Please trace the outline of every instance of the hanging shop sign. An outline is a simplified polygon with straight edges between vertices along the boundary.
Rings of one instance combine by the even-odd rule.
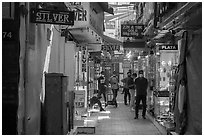
[[[140,41],[131,41],[123,42],[123,48],[145,48],[145,44],[146,44],[144,40]]]
[[[158,92],[157,96],[160,97],[169,97],[169,91],[158,91]]]
[[[173,45],[161,45],[159,46],[159,50],[178,50],[178,45],[175,45],[171,44]]]
[[[35,23],[50,24],[69,25],[74,25],[74,12],[72,11],[59,11],[39,9],[31,9],[30,14],[30,19],[31,23]]]
[[[111,61],[112,59],[112,63],[122,63],[123,61],[123,56],[121,54],[120,56],[116,56],[112,57]]]
[[[87,47],[85,46],[80,47],[82,48],[82,72],[87,72]]]
[[[85,106],[85,90],[76,90],[75,93],[75,104],[76,108],[84,108]]]
[[[93,30],[99,34],[102,35],[103,33],[104,18],[104,14],[103,10],[100,6],[99,3],[95,2],[77,2],[79,3],[73,2],[67,2],[68,5],[67,6],[73,11],[75,11],[74,18],[74,26],[71,26],[70,29],[79,28],[92,28],[87,31],[89,31]],[[79,35],[88,35],[84,33],[80,34],[76,34]]]
[[[139,39],[143,37],[143,35],[144,25],[132,24],[121,24],[121,37],[132,37],[139,38]]]
[[[130,68],[131,66],[131,65],[130,61],[124,61],[122,65],[122,66],[125,70],[125,68]]]
[[[115,29],[116,28],[115,21],[109,21],[105,23],[105,28],[108,29]]]
[[[112,44],[108,44],[104,45],[101,45],[101,50],[104,51],[117,51],[115,50],[119,51],[120,49],[120,45]]]

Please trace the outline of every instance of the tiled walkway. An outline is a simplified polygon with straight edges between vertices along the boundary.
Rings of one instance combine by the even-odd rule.
[[[119,94],[118,95],[118,100],[119,104],[118,108],[116,108],[113,106],[107,106],[106,111],[106,112],[93,113],[92,116],[97,116],[98,118],[96,126],[96,131],[95,135],[159,135],[161,134],[159,131],[149,119],[143,119],[140,114],[142,113],[140,111],[139,115],[139,119],[135,120],[134,117],[134,112],[132,111],[130,111],[129,107],[124,105],[123,102],[123,95]]]

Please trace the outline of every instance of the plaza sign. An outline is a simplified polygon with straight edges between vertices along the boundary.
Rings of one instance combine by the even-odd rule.
[[[144,25],[132,24],[121,24],[121,37],[129,37],[142,38],[143,36]]]
[[[36,23],[51,24],[68,25],[74,25],[74,12],[72,11],[59,11],[38,9],[31,9],[30,14],[30,19],[31,23]]]

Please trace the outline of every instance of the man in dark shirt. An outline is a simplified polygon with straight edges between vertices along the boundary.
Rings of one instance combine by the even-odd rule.
[[[123,89],[124,97],[124,104],[127,105],[127,96],[129,99],[129,103],[130,105],[131,96],[129,90],[128,84],[128,80],[131,75],[131,72],[127,72],[127,77],[126,77],[120,81],[124,83]]]
[[[105,81],[104,70],[103,72],[102,70],[101,75],[98,79],[98,87],[99,93],[98,94],[99,98],[101,98],[101,94],[103,94],[104,100],[106,104],[106,86]]]
[[[144,79],[143,70],[140,70],[139,73],[139,77],[135,80],[136,90],[136,100],[135,115],[135,119],[138,119],[138,112],[139,108],[140,100],[142,100],[143,110],[142,115],[144,120],[145,118],[146,120],[145,114],[146,116],[146,99],[147,93],[148,81],[145,77]]]

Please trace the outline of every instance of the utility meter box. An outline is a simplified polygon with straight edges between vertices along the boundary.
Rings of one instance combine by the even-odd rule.
[[[67,109],[67,98],[66,100],[68,77],[63,75],[62,73],[47,73],[45,76],[45,101],[43,107],[43,116],[44,126],[42,127],[44,130],[43,134],[50,135],[60,135],[67,134],[68,130],[68,125],[67,120],[68,122]]]

